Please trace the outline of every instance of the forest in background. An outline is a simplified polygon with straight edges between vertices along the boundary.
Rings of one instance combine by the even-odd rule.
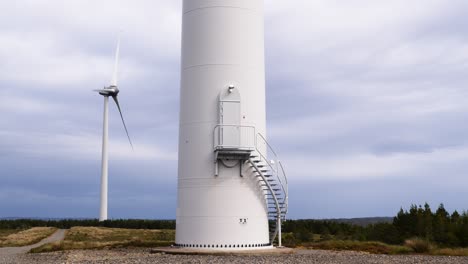
[[[408,210],[401,209],[391,222],[383,222],[365,225],[366,226],[335,221],[303,220],[288,220],[284,222],[283,231],[292,235],[284,238],[291,240],[284,243],[293,245],[308,242],[312,242],[332,240],[377,241],[395,245],[403,244],[407,240],[416,238],[430,242],[442,247],[468,247],[468,212],[464,210],[461,214],[457,211],[449,213],[442,203],[434,212],[427,203],[423,206],[411,205]]]
[[[415,238],[436,244],[441,247],[468,247],[468,211],[460,212],[456,211],[449,213],[442,203],[434,212],[427,203],[423,206],[411,205],[409,210],[401,209],[393,219],[381,218],[340,219],[322,220],[287,220],[283,222],[282,230],[284,234],[283,243],[288,246],[296,246],[304,243],[337,240],[366,241],[377,241],[394,245],[401,245],[407,240]],[[51,220],[29,219],[16,219],[14,220],[0,220],[0,229],[23,229],[46,226],[67,229],[75,226],[141,229],[175,229],[175,220],[151,220],[119,219],[100,222],[96,219],[73,219]]]

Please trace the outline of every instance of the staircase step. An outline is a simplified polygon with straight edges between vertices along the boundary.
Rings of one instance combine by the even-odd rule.
[[[280,197],[282,196],[278,197],[277,196],[277,200],[284,200],[284,197]],[[267,199],[274,199],[271,197],[267,197]],[[269,193],[270,194],[265,194],[268,195],[273,195]]]
[[[252,162],[256,165],[258,166],[260,164],[265,165],[267,164],[263,161],[258,159],[257,160],[253,160],[250,162]],[[253,166],[251,163],[250,166]]]
[[[274,211],[270,211],[267,213],[271,216],[269,217],[274,217],[278,216],[278,212]],[[281,212],[281,217],[285,218],[284,217],[284,212]]]
[[[269,176],[273,176],[273,174],[269,173],[262,173],[262,174],[264,177]],[[257,172],[257,175],[260,176],[260,173]]]
[[[270,202],[274,202],[275,201],[273,197],[269,198],[267,196],[267,200],[272,201]],[[277,201],[280,203],[282,203],[283,202],[281,198],[279,197],[277,197]],[[269,194],[264,194],[267,195]]]
[[[270,186],[272,187],[277,186],[277,184],[271,183]],[[259,185],[263,187],[267,186],[269,185],[263,184]]]
[[[283,202],[279,199],[281,198],[276,195],[276,200],[279,202],[277,203]],[[272,201],[276,201],[275,200],[272,195],[270,200]],[[269,195],[270,197],[271,193],[267,193],[263,195]],[[268,196],[267,199],[269,199]]]
[[[278,214],[278,212],[274,211],[268,211],[268,213],[270,216],[271,217],[276,217]],[[280,214],[282,215],[280,216],[284,218],[285,217],[284,213],[286,212],[281,212]]]

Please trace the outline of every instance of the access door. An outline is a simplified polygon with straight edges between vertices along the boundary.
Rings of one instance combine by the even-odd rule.
[[[222,143],[225,147],[229,147],[236,148],[240,147],[241,142],[240,141],[240,102],[232,101],[224,101],[220,103],[221,134]]]

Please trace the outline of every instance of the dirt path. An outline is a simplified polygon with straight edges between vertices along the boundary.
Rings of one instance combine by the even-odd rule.
[[[35,244],[27,246],[19,247],[8,247],[0,248],[0,263],[14,263],[15,256],[19,254],[23,254],[26,253],[33,248],[35,248],[44,245],[44,244],[59,241],[64,239],[65,235],[65,230],[63,229],[59,229],[54,233],[50,236],[46,238]]]

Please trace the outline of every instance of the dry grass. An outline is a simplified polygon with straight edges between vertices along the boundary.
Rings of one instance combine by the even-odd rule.
[[[74,227],[67,231],[64,241],[60,242],[50,243],[31,250],[32,253],[80,249],[96,249],[126,247],[145,247],[168,246],[174,243],[175,235],[175,230],[158,230],[136,229],[106,228],[102,227]],[[312,249],[337,250],[348,250],[378,254],[407,254],[422,253],[434,255],[459,256],[468,256],[468,248],[459,248],[455,249],[445,248],[436,248],[429,244],[422,243],[418,240],[413,239],[406,242],[404,246],[389,245],[381,242],[371,242],[332,240],[321,242],[302,243],[297,247]],[[10,235],[11,236],[18,235],[27,231],[24,231],[19,233]]]
[[[431,253],[431,255],[435,255],[454,256],[468,256],[468,248],[445,248],[441,249],[434,249]]]
[[[174,240],[175,232],[174,230],[160,230],[138,229],[107,228],[99,227],[72,227],[68,232],[66,236],[65,240],[76,241],[95,241],[106,242],[113,241],[136,240],[145,240],[153,241],[155,240],[172,241]]]
[[[2,241],[8,236],[12,234],[20,232],[24,230],[25,229],[0,229],[0,241]]]
[[[345,241],[341,240],[332,240],[316,243],[305,243],[298,247],[313,249],[336,250],[336,251],[347,250],[362,252],[366,252],[374,254],[387,254],[392,255],[399,254],[397,255],[406,254],[426,254],[433,255],[456,256],[468,256],[468,248],[438,248],[429,242],[419,239],[412,239],[405,241],[405,245],[401,246],[395,245],[389,245],[384,243],[378,242]]]
[[[11,231],[8,235],[4,236],[0,236],[0,247],[14,247],[30,245],[34,244],[51,235],[58,229],[50,227],[36,227],[27,230],[21,231],[15,230]],[[7,234],[9,231],[3,231],[2,234]]]
[[[330,250],[338,250],[336,251],[345,250],[349,250],[353,251],[366,252],[376,254],[406,254],[414,252],[412,249],[404,246],[389,245],[384,243],[378,242],[365,242],[357,241],[331,240],[323,242],[316,243],[304,244],[305,248],[319,249]]]
[[[405,241],[404,245],[414,250],[414,252],[419,253],[428,253],[433,251],[435,247],[428,241],[423,239],[417,238],[413,238]]]
[[[107,228],[99,227],[73,227],[67,232],[64,240],[60,242],[46,244],[38,248],[31,250],[32,253],[78,249],[98,249],[105,248],[128,247],[143,247],[168,246],[174,243],[175,235],[175,230],[158,230],[136,229]]]

